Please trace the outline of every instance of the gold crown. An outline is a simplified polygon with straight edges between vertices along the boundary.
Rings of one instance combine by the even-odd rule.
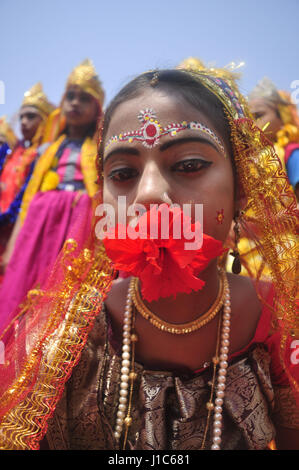
[[[100,80],[97,74],[94,66],[91,60],[86,59],[72,71],[67,81],[67,87],[71,85],[77,85],[81,87],[84,91],[92,95],[95,99],[99,101],[102,108],[105,94]]]
[[[268,77],[263,77],[257,84],[254,88],[249,95],[249,100],[258,99],[262,99],[267,101],[272,104],[277,106],[278,104],[285,105],[289,104],[284,98],[284,97],[280,95],[278,90],[274,84]]]
[[[31,89],[25,92],[23,101],[21,106],[33,106],[39,110],[43,118],[47,117],[54,109],[54,107],[49,101],[46,95],[43,90],[42,86],[43,85],[39,82],[33,85]]]
[[[8,123],[6,119],[6,116],[2,116],[1,118],[0,116],[0,134],[4,136],[7,144],[8,144],[11,149],[14,147],[17,141],[17,137],[15,135],[13,130]]]
[[[264,100],[273,107],[278,110],[284,125],[289,124],[298,126],[299,122],[299,119],[296,107],[296,105],[292,102],[290,94],[287,92],[282,90],[278,90],[272,81],[269,78],[265,77],[260,80],[252,91],[249,96],[249,100],[258,99]]]

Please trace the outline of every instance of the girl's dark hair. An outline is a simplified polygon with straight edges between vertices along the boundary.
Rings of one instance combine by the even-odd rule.
[[[153,88],[157,90],[165,91],[169,94],[173,94],[200,111],[207,115],[211,120],[227,145],[231,158],[235,177],[235,167],[233,159],[233,153],[231,149],[230,138],[230,127],[221,101],[203,85],[195,75],[186,71],[178,69],[152,71],[141,74],[135,78],[122,88],[110,103],[105,112],[104,119],[102,124],[101,139],[99,150],[99,155],[103,156],[104,143],[111,119],[115,111],[120,104],[140,96],[143,91],[147,89]],[[100,169],[102,172],[102,163],[100,157]]]

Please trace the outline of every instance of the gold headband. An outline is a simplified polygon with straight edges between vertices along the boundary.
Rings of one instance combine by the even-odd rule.
[[[193,75],[196,79],[220,100],[231,118],[235,119],[242,118],[252,118],[246,99],[239,91],[236,80],[241,76],[235,71],[243,65],[243,63],[237,65],[233,62],[223,68],[207,67],[198,59],[191,56],[190,58],[186,59],[177,66],[177,69],[182,69]]]

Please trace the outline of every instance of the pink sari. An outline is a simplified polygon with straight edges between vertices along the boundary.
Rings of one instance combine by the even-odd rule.
[[[42,285],[47,278],[66,239],[70,238],[71,233],[77,232],[76,227],[84,220],[85,232],[81,231],[81,240],[76,237],[76,240],[79,244],[85,239],[90,228],[92,209],[90,197],[86,194],[70,191],[56,191],[41,192],[37,193],[30,206],[26,219],[17,239],[13,255],[7,267],[0,291],[0,334],[17,314],[20,306],[28,291],[38,285]]]

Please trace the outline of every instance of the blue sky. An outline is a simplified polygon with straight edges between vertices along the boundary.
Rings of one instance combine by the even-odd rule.
[[[15,124],[18,109],[22,101],[24,92],[36,82],[41,81],[48,96],[55,104],[59,103],[66,80],[73,67],[88,57],[92,59],[106,91],[106,104],[123,84],[140,72],[158,67],[173,67],[186,57],[197,56],[207,63],[223,66],[232,61],[246,63],[242,70],[241,89],[246,95],[263,76],[271,78],[278,87],[291,91],[290,87],[293,80],[299,80],[299,58],[298,35],[299,1],[295,0],[204,0],[31,0],[0,0],[0,54],[1,60],[0,79],[5,85],[5,103],[0,105],[0,115],[6,114]]]

